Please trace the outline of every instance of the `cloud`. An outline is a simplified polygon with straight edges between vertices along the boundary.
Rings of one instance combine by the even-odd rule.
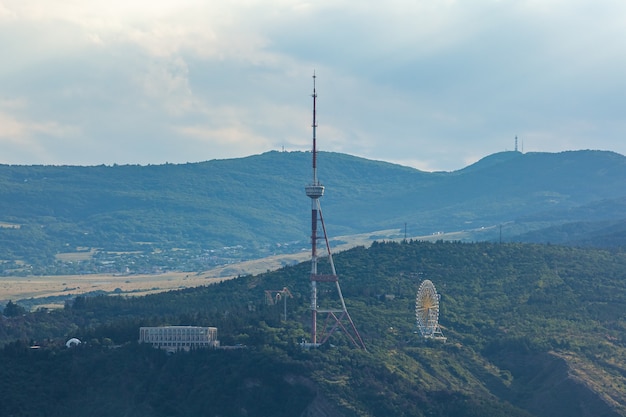
[[[3,15],[14,16],[19,20],[27,23],[56,22],[57,26],[69,26],[80,28],[84,35],[81,40],[102,45],[133,44],[138,46],[150,55],[157,57],[170,57],[178,54],[187,53],[196,56],[222,59],[228,56],[255,58],[254,53],[263,47],[265,40],[253,30],[255,19],[263,15],[262,11],[267,9],[262,2],[236,1],[225,3],[188,0],[170,1],[120,1],[114,0],[105,2],[65,0],[59,0],[52,4],[36,0],[13,1],[8,0]]]
[[[237,126],[213,129],[205,127],[193,127],[189,126],[180,128],[179,131],[182,135],[199,140],[207,145],[215,145],[224,148],[229,148],[233,151],[237,151],[243,147],[253,154],[262,151],[267,150],[270,145],[268,141],[257,135],[252,131]]]
[[[5,113],[0,113],[0,138],[4,141],[14,141],[20,138],[24,137],[28,129],[21,123],[11,116]]]
[[[517,1],[477,0],[470,3],[451,0],[391,0],[387,2],[334,0],[237,0],[213,3],[200,0],[110,1],[59,0],[52,3],[41,0],[5,0],[0,3],[0,42],[4,47],[0,78],[4,103],[1,107],[2,157],[11,163],[8,140],[21,144],[20,161],[28,161],[28,149],[32,147],[31,163],[140,163],[181,162],[241,156],[286,146],[290,150],[309,149],[311,133],[311,75],[314,68],[318,74],[319,149],[408,164],[424,169],[457,169],[487,154],[513,148],[516,134],[529,150],[556,151],[577,148],[604,148],[626,153],[622,110],[626,105],[625,89],[626,51],[621,41],[626,35],[626,3],[615,0],[523,0]]]
[[[34,121],[26,120],[15,115],[14,113],[27,113],[29,105],[26,99],[0,99],[0,138],[5,140],[14,141],[31,136],[35,136],[39,134],[43,134],[48,136],[63,137],[77,134],[78,130],[75,126],[64,125],[55,121]]]
[[[187,63],[182,58],[178,57],[167,60],[161,60],[153,62],[146,72],[140,76],[143,91],[148,98],[152,99],[161,104],[168,113],[175,116],[182,114],[192,109],[194,105],[194,98],[189,83],[189,72]]]
[[[48,158],[50,154],[54,154],[53,149],[58,145],[59,141],[64,142],[70,139],[76,138],[79,133],[79,129],[74,126],[63,125],[54,121],[35,121],[23,120],[9,113],[2,110],[2,107],[11,107],[11,105],[7,106],[5,102],[0,104],[0,147],[4,151],[1,157],[1,162],[11,164],[30,164],[33,157],[44,159]]]

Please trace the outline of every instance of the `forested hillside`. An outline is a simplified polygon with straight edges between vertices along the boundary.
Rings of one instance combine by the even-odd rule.
[[[309,336],[309,262],[262,274],[238,278],[215,285],[136,298],[110,297],[80,297],[61,310],[19,314],[1,319],[0,338],[5,346],[0,354],[0,415],[59,416],[70,412],[75,415],[181,416],[185,415],[274,416],[532,416],[539,417],[626,416],[626,253],[622,250],[587,249],[549,245],[407,241],[402,243],[382,242],[336,254],[335,262],[350,314],[366,343],[367,351],[356,349],[338,332],[321,349],[303,350],[298,344]],[[240,345],[241,349],[199,351],[170,355],[136,344],[140,325],[216,325],[222,345]],[[422,279],[432,280],[441,296],[440,322],[448,342],[428,341],[415,334],[414,302],[417,289]],[[294,297],[287,300],[287,321],[282,318],[282,305],[266,305],[264,291],[287,286]],[[85,341],[77,350],[59,347],[70,336]]]
[[[266,256],[278,252],[296,252],[309,246],[309,202],[303,188],[311,179],[309,152],[271,152],[250,157],[180,165],[130,166],[0,166],[0,268],[3,275],[114,273],[147,273],[165,270],[202,271],[216,264]],[[410,168],[341,154],[321,152],[318,156],[319,179],[327,186],[322,202],[330,237],[387,230],[383,238],[424,236],[436,233],[464,230],[466,241],[496,240],[515,241],[524,233],[570,222],[586,222],[586,229],[597,232],[589,245],[621,247],[623,240],[603,237],[604,222],[624,221],[626,158],[613,152],[579,151],[554,154],[507,152],[491,155],[460,171],[427,173]],[[555,236],[548,232],[530,237],[537,241],[570,243],[562,234]],[[60,257],[64,252],[82,255],[71,258]],[[571,241],[582,242],[577,235]]]

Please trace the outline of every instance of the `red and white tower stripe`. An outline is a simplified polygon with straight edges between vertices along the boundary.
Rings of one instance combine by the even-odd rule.
[[[311,272],[310,276],[311,286],[311,345],[316,347],[326,342],[331,335],[337,330],[342,330],[355,346],[365,349],[364,343],[347,310],[336,273],[319,200],[324,195],[324,186],[318,181],[317,172],[317,156],[316,133],[317,126],[316,115],[316,102],[317,98],[316,87],[316,76],[314,72],[313,77],[313,121],[312,125],[313,133],[312,165],[313,171],[313,182],[305,187],[306,194],[311,200]],[[319,309],[318,304],[318,283],[335,283],[340,308],[329,308]],[[326,246],[327,256],[330,266],[331,274],[318,274],[318,264],[317,241],[323,238]],[[318,313],[326,314],[325,324],[318,335],[318,328],[317,317]],[[321,225],[322,235],[318,235],[318,225]]]

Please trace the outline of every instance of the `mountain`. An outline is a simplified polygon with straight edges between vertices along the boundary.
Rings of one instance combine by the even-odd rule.
[[[0,316],[0,415],[57,416],[185,416],[189,415],[346,417],[369,416],[422,417],[626,417],[626,288],[624,284],[625,251],[514,243],[480,243],[404,241],[380,242],[338,253],[333,256],[347,306],[368,350],[356,349],[340,331],[319,349],[303,349],[299,343],[310,336],[310,262],[306,262],[254,276],[246,276],[213,285],[139,297],[79,297],[59,310]],[[217,326],[220,342],[234,349],[181,352],[170,355],[137,343],[140,326],[168,325]],[[426,340],[416,334],[415,303],[417,289],[424,278],[433,281],[440,296],[439,322],[448,341]],[[287,300],[287,318],[283,317],[283,305],[268,305],[264,290],[288,287],[293,296]],[[63,343],[72,336],[84,341],[78,348],[67,349]],[[319,282],[319,302],[323,304],[329,295]]]
[[[626,247],[626,207],[626,197],[598,201],[566,210],[556,210],[552,212],[544,212],[525,217],[522,221],[531,222],[538,219],[545,221],[551,219],[557,225],[529,232],[516,237],[515,240],[525,242],[565,244],[580,246],[613,247]]]
[[[5,274],[102,272],[95,266],[62,263],[59,253],[86,252],[103,257],[108,253],[138,253],[165,268],[200,270],[208,266],[204,260],[227,247],[238,247],[239,254],[220,254],[221,260],[261,257],[278,251],[298,251],[309,246],[310,203],[302,188],[311,180],[311,152],[269,152],[244,158],[175,165],[123,166],[0,166],[0,246]],[[462,240],[503,240],[510,241],[525,233],[571,222],[589,221],[586,216],[593,205],[603,204],[601,221],[620,221],[624,219],[623,200],[626,195],[626,157],[604,151],[572,151],[553,154],[506,152],[491,155],[461,170],[429,173],[406,167],[337,153],[320,152],[318,156],[319,179],[327,188],[321,201],[330,237],[387,230],[382,238],[400,238],[406,233],[410,237],[465,230]],[[143,258],[136,257],[124,264],[125,270],[141,264]],[[112,263],[111,259],[101,258],[99,268]],[[594,242],[603,245],[599,235]],[[188,254],[184,263],[179,257]]]

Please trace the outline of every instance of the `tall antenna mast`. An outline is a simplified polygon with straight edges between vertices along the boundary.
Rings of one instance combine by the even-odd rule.
[[[316,130],[317,126],[316,115],[316,101],[317,97],[316,88],[316,76],[314,71],[313,76],[313,95],[312,93],[313,101],[313,111],[312,134],[313,145],[312,152],[313,184],[319,185],[317,177],[317,160],[316,137]],[[322,187],[322,192],[318,198],[323,195],[324,188]]]
[[[326,342],[335,331],[341,330],[355,346],[365,349],[365,345],[352,320],[347,310],[333,262],[332,255],[319,200],[324,195],[324,186],[318,181],[317,172],[317,157],[316,134],[317,125],[316,112],[316,76],[314,71],[313,78],[313,121],[312,125],[313,131],[312,167],[313,182],[305,187],[306,194],[311,200],[311,272],[310,276],[311,286],[311,300],[310,304],[311,314],[311,342],[304,344],[308,347],[317,347]],[[325,240],[326,252],[330,273],[322,274],[318,273],[318,263],[317,242],[321,239]],[[333,282],[335,285],[337,297],[334,301],[324,300],[324,309],[319,309],[318,290],[318,285],[332,286]],[[326,315],[325,322],[318,333],[318,322],[317,317],[320,313]],[[318,235],[318,225],[321,225],[322,235]],[[340,308],[332,308],[333,304],[339,304]]]

